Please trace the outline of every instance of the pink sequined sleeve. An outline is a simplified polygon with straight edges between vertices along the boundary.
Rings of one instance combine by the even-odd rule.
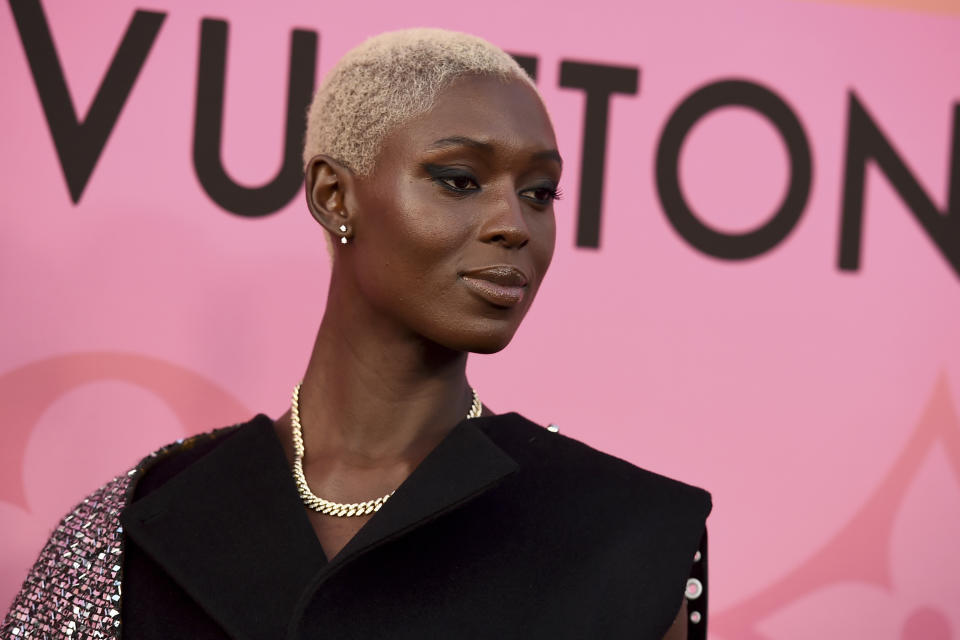
[[[87,497],[62,519],[44,547],[25,580],[0,628],[0,638],[7,640],[54,638],[85,639],[92,638],[119,638],[122,555],[122,531],[119,520],[120,513],[126,503],[131,478],[136,472],[132,472],[114,479]]]

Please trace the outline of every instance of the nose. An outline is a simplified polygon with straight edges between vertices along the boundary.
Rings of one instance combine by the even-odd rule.
[[[519,197],[513,193],[508,193],[505,197],[497,199],[496,204],[492,206],[489,216],[485,223],[481,239],[485,242],[501,245],[506,248],[522,248],[530,241],[530,233]]]

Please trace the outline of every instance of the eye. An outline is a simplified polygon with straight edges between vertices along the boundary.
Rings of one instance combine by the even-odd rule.
[[[558,187],[551,185],[543,185],[526,189],[520,192],[520,196],[539,204],[547,204],[562,197],[562,194]]]
[[[432,181],[438,184],[446,190],[458,195],[465,195],[471,193],[480,189],[479,181],[474,177],[472,173],[463,168],[444,166],[428,163],[423,165],[423,168]]]
[[[459,192],[477,190],[479,186],[475,179],[468,175],[461,174],[459,175],[438,176],[437,179],[449,188]]]

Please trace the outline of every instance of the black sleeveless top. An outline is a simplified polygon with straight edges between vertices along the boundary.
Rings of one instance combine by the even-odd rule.
[[[301,504],[271,419],[264,415],[169,453],[143,473],[121,518],[126,538],[123,571],[122,620],[123,638],[358,639],[490,638],[505,639],[620,638],[660,640],[674,620],[687,589],[690,617],[690,638],[705,638],[706,586],[705,520],[712,506],[708,492],[649,472],[511,414],[461,421],[414,471],[389,500],[333,559],[326,558]]]

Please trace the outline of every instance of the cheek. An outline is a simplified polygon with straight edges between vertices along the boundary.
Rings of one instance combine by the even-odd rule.
[[[392,237],[407,258],[422,267],[439,266],[456,256],[471,237],[470,228],[462,216],[456,215],[463,212],[454,211],[433,199],[420,197],[412,197],[405,199],[399,199],[394,203],[390,231]]]
[[[543,278],[552,260],[555,248],[556,238],[556,226],[554,212],[544,213],[542,218],[536,219],[535,228],[531,229],[532,237],[536,239],[535,245],[532,249],[533,256],[541,279]]]
[[[363,203],[367,214],[364,221],[365,249],[369,250],[370,259],[366,261],[369,268],[381,272],[373,277],[384,277],[395,283],[401,279],[408,290],[421,284],[433,287],[442,286],[445,280],[455,281],[459,256],[471,236],[471,229],[463,217],[467,212],[458,210],[437,196],[435,186],[420,180],[402,180],[395,184],[392,191]]]

